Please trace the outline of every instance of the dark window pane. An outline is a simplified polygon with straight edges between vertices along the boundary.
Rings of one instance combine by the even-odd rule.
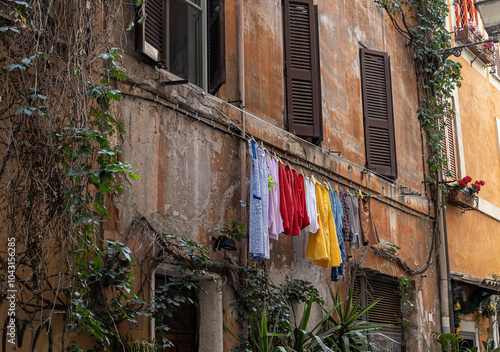
[[[169,13],[169,60],[168,67],[169,71],[183,78],[187,79],[194,84],[203,87],[202,73],[203,71],[202,50],[202,18],[203,14],[201,10],[188,2],[183,0],[170,0]]]

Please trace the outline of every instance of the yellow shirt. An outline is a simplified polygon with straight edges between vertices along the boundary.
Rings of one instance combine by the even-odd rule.
[[[306,257],[312,260],[315,265],[325,267],[329,266],[334,267],[340,266],[341,262],[341,256],[331,208],[329,193],[328,189],[316,181],[316,195],[317,203],[319,228],[317,232],[309,235],[308,247],[307,248]]]

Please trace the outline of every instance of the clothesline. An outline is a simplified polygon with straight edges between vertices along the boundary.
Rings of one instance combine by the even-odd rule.
[[[216,96],[210,95],[205,92],[198,87],[190,84],[190,86],[198,90],[213,107],[221,114],[233,124],[236,128],[242,132],[244,132],[248,139],[254,137],[244,131],[232,120],[227,116],[217,107],[209,99],[213,99],[226,106],[228,106],[242,113],[268,125],[294,138],[298,138],[296,135],[262,119],[251,113],[236,106],[232,105]],[[372,170],[368,169],[361,165],[355,163],[339,155],[339,158],[344,162],[352,166],[363,169],[364,172],[369,172],[393,184],[397,184],[403,188],[412,188],[408,186],[398,182],[392,179],[376,173]],[[301,143],[307,144],[328,154],[337,153],[321,147],[301,138]]]
[[[329,182],[320,183],[313,176],[309,177],[299,173],[288,164],[280,161],[267,150],[258,145],[254,139],[250,139],[248,143],[251,157],[249,238],[249,253],[251,259],[258,262],[270,258],[270,239],[279,240],[282,235],[299,236],[305,232],[309,232],[306,256],[313,264],[323,267],[332,267],[331,279],[337,282],[339,276],[343,275],[343,266],[346,258],[345,241],[349,241],[351,247],[357,249],[367,245],[379,244],[379,238],[371,212],[370,197],[363,198],[361,191],[355,192],[356,196],[352,195],[348,190],[344,193],[341,188],[332,188]]]
[[[158,99],[159,93],[156,98],[152,98],[137,94],[121,92],[121,94],[157,103],[205,124],[220,131],[241,139],[248,140],[248,137],[252,138],[251,134],[245,133],[245,137],[219,127],[205,120],[206,117],[201,114],[193,114],[184,110],[177,105],[166,103]],[[308,165],[298,162],[299,157],[296,155],[297,161],[287,158],[288,153],[275,146],[271,146],[273,150],[281,150],[282,155],[280,158],[311,171],[347,187],[351,187],[355,183],[360,189],[366,187],[357,183],[347,179],[341,175],[335,174],[335,177],[327,174],[320,170],[312,168],[308,162]],[[430,213],[427,214],[412,208],[403,203],[397,201],[393,199],[387,198],[396,203],[395,205],[379,198],[375,195],[371,195],[373,199],[386,205],[394,208],[413,216],[432,221],[434,220]],[[277,127],[245,111],[233,106],[214,96],[209,97],[214,98],[263,122],[275,127]],[[145,87],[128,82],[124,82],[152,94],[157,94]],[[341,160],[358,167],[369,170],[342,157]],[[242,131],[240,127],[229,118],[223,114],[238,130]],[[405,188],[409,187],[394,181],[390,180],[393,183]],[[349,181],[348,185],[339,179],[345,179]],[[304,140],[302,141],[318,148],[318,147]],[[162,99],[168,100],[162,93]],[[329,153],[332,153],[324,149],[320,148]],[[367,193],[371,192],[369,187]],[[327,173],[332,173],[328,169]],[[286,130],[282,132],[288,133]],[[316,165],[320,168],[322,166]],[[265,144],[269,145],[266,141]],[[196,87],[198,91],[200,89]]]

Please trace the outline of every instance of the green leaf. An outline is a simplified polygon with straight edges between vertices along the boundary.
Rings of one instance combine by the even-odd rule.
[[[141,178],[137,175],[135,173],[129,172],[129,177],[133,180],[137,180],[141,181]]]

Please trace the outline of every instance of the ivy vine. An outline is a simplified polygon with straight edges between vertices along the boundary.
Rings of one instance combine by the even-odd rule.
[[[385,9],[396,29],[402,34],[413,54],[418,96],[418,103],[417,116],[421,126],[427,137],[426,143],[429,151],[428,157],[426,161],[429,167],[430,175],[426,181],[432,185],[437,185],[439,172],[444,171],[448,174],[446,155],[443,149],[443,143],[447,118],[453,116],[453,111],[450,102],[455,88],[461,85],[460,63],[450,60],[443,60],[442,53],[451,46],[449,33],[446,28],[445,20],[449,11],[447,1],[443,0],[375,0],[379,5]]]

